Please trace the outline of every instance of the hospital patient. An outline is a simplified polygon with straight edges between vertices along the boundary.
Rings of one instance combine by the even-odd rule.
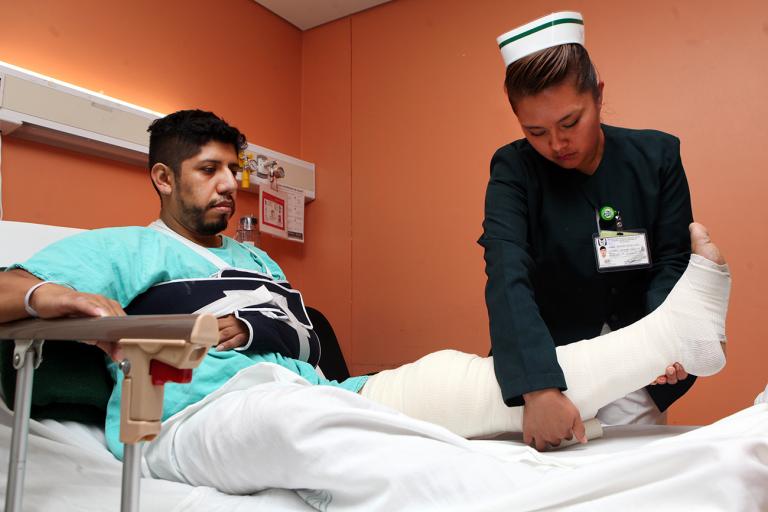
[[[463,438],[521,430],[522,409],[504,406],[494,375],[492,359],[443,350],[401,368],[339,382],[324,380],[313,367],[320,351],[297,292],[291,289],[278,265],[262,251],[220,235],[235,211],[239,151],[245,144],[241,133],[208,111],[181,111],[155,121],[150,128],[150,177],[161,200],[160,218],[149,227],[113,228],[84,232],[50,246],[0,276],[0,323],[26,317],[103,316],[129,313],[217,311],[221,340],[195,371],[191,385],[166,384],[162,434],[146,448],[147,465],[155,477],[214,487],[226,493],[249,494],[269,487],[294,489],[307,503],[321,510],[394,510],[465,509],[477,495],[503,494],[526,481],[526,467],[480,452]],[[718,372],[726,362],[721,348],[730,284],[729,270],[701,224],[691,225],[692,257],[687,269],[663,305],[639,322],[604,336],[556,348],[568,385],[567,394],[585,418],[592,417],[598,408],[649,383],[672,362],[679,362],[693,375],[706,376]],[[101,343],[116,383],[108,408],[106,434],[110,450],[119,458],[123,449],[118,440],[121,377],[113,360],[120,360],[119,346]]]

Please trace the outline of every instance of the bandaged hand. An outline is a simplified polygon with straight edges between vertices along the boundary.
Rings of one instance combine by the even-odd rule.
[[[219,342],[215,350],[222,351],[234,349],[247,343],[250,335],[249,331],[245,323],[240,320],[232,314],[218,318],[219,330]]]
[[[562,440],[569,440],[574,437],[581,443],[587,443],[585,428],[577,408],[570,400],[557,389],[549,388],[524,394],[525,404],[523,412],[523,439],[526,444],[533,446],[540,451],[544,451],[549,444],[554,447],[558,446]]]
[[[650,385],[663,384],[675,384],[687,378],[688,374],[680,363],[673,363],[675,364],[666,368],[665,374],[661,375],[654,380]]]

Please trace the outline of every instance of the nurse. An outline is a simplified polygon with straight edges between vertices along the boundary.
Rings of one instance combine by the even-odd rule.
[[[524,405],[524,440],[540,448],[558,443],[584,430],[577,409],[562,393],[568,386],[555,356],[555,347],[618,329],[641,318],[661,304],[684,270],[690,254],[688,226],[692,221],[690,195],[676,137],[655,130],[633,130],[601,124],[600,117],[604,87],[584,46],[584,20],[578,12],[558,12],[523,25],[497,38],[506,68],[505,90],[525,137],[501,148],[493,155],[485,205],[484,233],[478,242],[485,248],[487,282],[486,295],[496,376],[507,406]],[[678,363],[664,370],[655,383],[601,409],[597,417],[605,424],[664,423],[664,411],[692,385],[693,380]]]

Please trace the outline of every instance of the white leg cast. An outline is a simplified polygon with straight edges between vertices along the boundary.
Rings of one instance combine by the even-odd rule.
[[[383,371],[371,377],[360,392],[365,397],[398,410],[412,417],[440,425],[460,436],[468,438],[504,432],[520,432],[522,423],[522,407],[505,407],[495,375],[491,358],[450,350],[443,350],[428,355],[414,362],[392,370]]]
[[[693,375],[708,376],[718,372],[726,362],[720,343],[725,340],[725,320],[730,289],[730,275],[725,265],[719,265],[694,254],[687,269],[662,305],[650,315],[631,325],[597,338],[557,348],[558,358],[565,375],[568,387],[567,394],[584,416],[593,416],[600,407],[626,394],[649,384],[672,363],[679,362]]]
[[[578,408],[584,418],[592,418],[599,408],[648,384],[673,362],[680,362],[690,374],[704,376],[714,374],[723,367],[725,360],[720,344],[726,338],[724,325],[730,287],[730,275],[725,265],[719,265],[694,254],[687,269],[664,303],[654,312],[634,324],[606,335],[557,348],[558,360],[564,372],[568,388],[566,393]],[[509,408],[504,405],[494,376],[492,360],[454,351],[440,351],[400,368],[379,373],[368,381],[361,392],[363,396],[401,411],[413,417],[439,424],[464,437],[476,437],[502,432],[520,432],[522,428],[522,408]]]

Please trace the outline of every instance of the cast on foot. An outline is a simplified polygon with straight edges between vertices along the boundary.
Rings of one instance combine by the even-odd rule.
[[[671,330],[679,344],[681,355],[680,362],[690,374],[701,376],[713,375],[722,369],[725,364],[725,357],[721,344],[725,339],[725,323],[731,283],[730,273],[718,248],[710,239],[707,229],[702,224],[692,223],[690,227],[692,254],[688,267],[665,301],[658,309],[664,310]]]

